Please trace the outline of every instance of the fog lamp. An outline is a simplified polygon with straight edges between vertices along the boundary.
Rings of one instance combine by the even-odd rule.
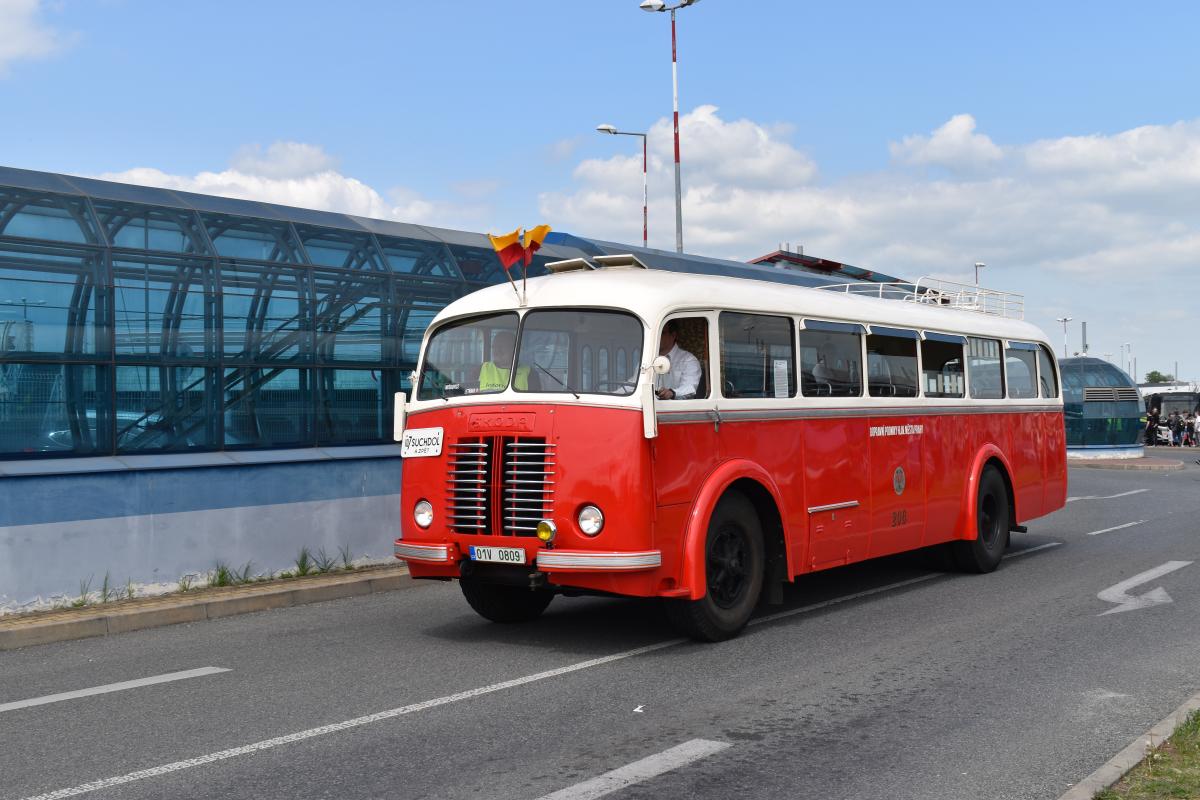
[[[578,515],[578,524],[583,533],[589,536],[597,536],[601,531],[604,524],[604,517],[600,509],[593,505],[587,505],[582,508]]]
[[[556,533],[556,527],[552,520],[541,520],[536,527],[536,534],[538,539],[545,543],[549,544],[554,540]]]
[[[433,508],[430,502],[422,499],[414,506],[414,520],[419,527],[424,529],[429,527],[432,523],[434,517]]]

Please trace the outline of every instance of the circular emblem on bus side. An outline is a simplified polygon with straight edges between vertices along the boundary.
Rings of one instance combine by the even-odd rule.
[[[893,486],[896,494],[901,495],[905,489],[906,483],[906,479],[904,471],[902,467],[897,467],[893,476]]]

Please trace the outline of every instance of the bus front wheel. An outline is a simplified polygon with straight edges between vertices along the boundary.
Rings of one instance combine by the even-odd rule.
[[[538,589],[532,590],[526,587],[483,583],[470,579],[462,579],[459,584],[463,595],[473,610],[486,619],[499,623],[516,623],[534,620],[541,615],[553,598],[553,592],[546,589]]]
[[[758,602],[764,579],[765,554],[761,527],[755,508],[744,495],[734,492],[723,497],[715,508],[706,534],[705,553],[706,594],[698,600],[666,600],[667,614],[673,625],[692,638],[703,641],[715,642],[734,637],[744,628]]]
[[[980,478],[976,511],[977,535],[974,540],[953,542],[951,551],[956,564],[963,572],[987,573],[997,569],[1009,540],[1011,510],[1004,480],[997,468],[990,465],[984,468]]]

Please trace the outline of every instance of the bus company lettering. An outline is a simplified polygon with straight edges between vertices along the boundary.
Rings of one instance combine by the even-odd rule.
[[[477,413],[469,415],[468,422],[468,429],[472,432],[511,431],[526,432],[533,432],[535,415],[530,413]]]
[[[403,433],[401,456],[406,458],[439,456],[441,454],[444,435],[443,427],[436,428],[410,429]]]
[[[922,435],[924,426],[921,424],[912,424],[908,425],[888,426],[870,426],[870,437],[900,436],[907,435]]]

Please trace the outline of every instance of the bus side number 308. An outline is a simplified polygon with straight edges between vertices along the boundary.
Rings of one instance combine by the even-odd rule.
[[[895,528],[907,524],[907,511],[903,509],[892,511],[891,516],[891,527]]]

